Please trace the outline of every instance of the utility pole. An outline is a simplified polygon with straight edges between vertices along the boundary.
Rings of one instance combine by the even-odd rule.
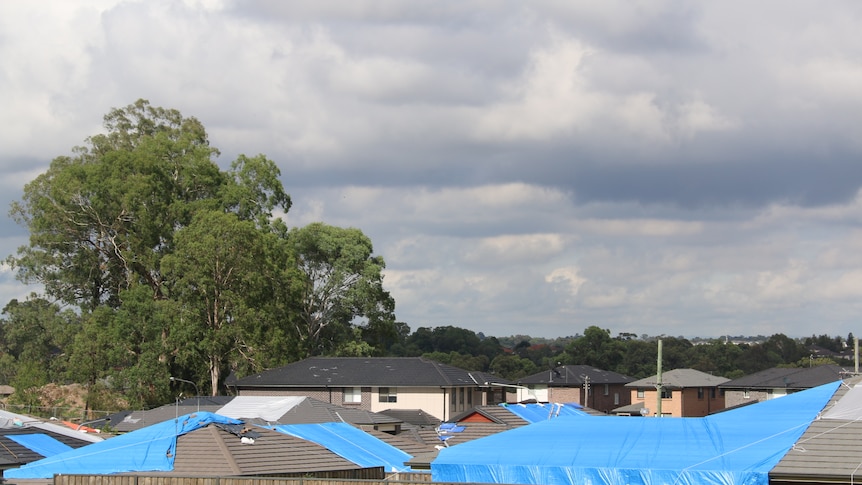
[[[660,338],[657,343],[658,344],[657,361],[657,375],[656,384],[657,396],[656,417],[662,417],[662,341]]]
[[[584,385],[583,383],[585,397],[584,404],[585,407],[589,407],[590,382],[590,380],[589,376],[584,376]]]

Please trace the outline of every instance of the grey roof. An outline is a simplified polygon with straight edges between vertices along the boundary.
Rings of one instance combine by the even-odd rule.
[[[140,410],[129,413],[122,420],[114,425],[115,431],[119,433],[129,432],[172,419],[180,416],[198,411],[202,411],[215,413],[234,397],[232,396],[201,396],[187,399],[148,410]]]
[[[23,435],[46,435],[72,448],[79,448],[93,443],[92,441],[83,439],[86,434],[77,432],[80,437],[71,436],[71,433],[59,433],[52,430],[30,426],[26,427],[18,426],[13,426],[0,429],[0,468],[6,469],[16,467],[45,458],[45,456],[22,445],[10,438],[8,436]]]
[[[200,401],[200,411],[212,412],[237,419],[242,419],[254,424],[304,424],[334,422],[345,422],[356,425],[395,424],[402,422],[393,417],[360,409],[343,407],[303,396],[217,396],[213,397],[202,397]],[[198,410],[196,398],[194,398],[144,411],[134,411],[114,427],[117,432],[130,432],[154,424],[160,423]]]
[[[716,387],[730,380],[729,379],[713,375],[692,369],[676,369],[662,373],[662,386],[665,388],[676,388],[678,389],[696,387]],[[625,387],[638,388],[654,388],[657,381],[657,376],[653,376],[628,383]]]
[[[449,387],[470,386],[487,387],[492,382],[509,382],[480,371],[468,371],[419,357],[314,357],[305,360],[238,379],[234,386],[240,389],[267,387],[283,388],[288,387],[345,387],[356,386],[418,387],[439,386]]]
[[[298,402],[273,420],[265,420],[269,424],[304,424],[334,422],[345,422],[355,425],[397,424],[403,422],[399,419],[382,413],[377,413],[355,408],[349,408],[328,403],[315,399],[303,396],[298,398]],[[279,399],[279,397],[269,396],[237,396],[234,401],[247,400],[250,408],[257,402],[263,403],[268,399]],[[233,416],[225,412],[227,406],[218,413],[231,417],[249,420],[255,422],[254,416]]]
[[[860,479],[860,465],[862,458],[862,420],[856,419],[832,419],[820,417],[813,421],[797,442],[784,456],[769,474],[770,483],[799,482],[804,481],[822,483],[858,483]],[[842,383],[824,409],[823,416],[828,414],[829,410],[845,404],[845,399],[859,400],[861,392],[849,392],[851,388],[855,388],[862,378],[854,377]],[[861,408],[862,403],[854,401],[850,407]],[[862,388],[856,388],[855,391],[862,391]]]
[[[309,441],[271,430],[255,427],[253,444],[242,443],[240,436],[215,425],[210,425],[179,437],[177,441],[176,456],[172,474],[213,476],[222,475],[248,475],[299,474],[341,470],[355,470],[361,467],[335,454],[324,447]]]
[[[771,389],[782,388],[798,390],[811,388],[841,379],[846,372],[842,367],[835,365],[823,365],[814,367],[798,368],[774,368],[768,369],[722,383],[719,387],[723,389]]]
[[[522,384],[547,384],[552,387],[556,386],[563,387],[579,387],[583,385],[586,377],[589,377],[590,382],[594,384],[627,384],[635,379],[615,372],[600,369],[593,366],[583,365],[563,365],[547,371],[543,371],[523,378],[518,381]]]
[[[621,414],[629,414],[640,415],[641,411],[645,408],[645,403],[642,401],[640,401],[635,403],[619,407],[612,410],[611,413],[616,415]]]
[[[380,414],[386,415],[405,423],[407,423],[419,426],[435,426],[440,424],[440,419],[437,418],[421,409],[386,409],[388,410],[381,411]]]

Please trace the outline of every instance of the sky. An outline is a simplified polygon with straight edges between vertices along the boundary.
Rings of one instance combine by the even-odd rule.
[[[141,99],[201,119],[225,169],[238,154],[264,154],[278,165],[294,204],[283,219],[293,228],[317,221],[363,230],[386,263],[384,286],[396,300],[396,317],[412,329],[450,325],[493,336],[559,337],[576,335],[593,325],[618,333],[693,337],[862,335],[862,35],[862,2],[782,0],[699,2],[669,0],[449,1],[111,0],[5,1],[0,2],[0,200],[0,256],[13,255],[29,234],[6,214],[28,181],[103,129],[103,115]],[[0,266],[0,305],[41,289],[19,283],[7,264]]]

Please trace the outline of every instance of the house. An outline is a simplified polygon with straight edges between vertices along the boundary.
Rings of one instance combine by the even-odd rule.
[[[730,380],[692,369],[675,369],[661,374],[661,415],[676,417],[700,417],[725,409],[724,397],[720,392],[718,386]],[[653,416],[657,414],[658,400],[657,375],[625,384],[631,394],[631,405],[613,410],[614,414]]]
[[[842,367],[835,365],[821,365],[821,366],[801,368],[771,368],[746,376],[726,382],[718,386],[725,396],[725,404],[728,408],[760,401],[771,399],[814,387],[830,382],[841,380],[847,373]]]
[[[419,357],[382,357],[378,358],[348,357],[315,357],[238,379],[231,384],[238,396],[307,396],[327,403],[374,412],[395,409],[419,409],[442,421],[446,420],[477,405],[495,404],[503,401],[505,381],[483,372],[465,370]]]
[[[637,419],[615,416],[565,416],[520,427],[443,449],[430,464],[433,482],[528,484],[584,484],[660,483],[664,484],[715,483],[739,483],[766,485],[772,476],[770,472],[788,451],[805,444],[800,438],[840,387],[837,382],[796,393],[785,398],[767,401],[704,417],[681,419]],[[858,466],[859,459],[851,465]]]
[[[606,413],[614,409],[631,403],[631,391],[624,386],[635,379],[624,375],[586,365],[564,365],[522,378],[518,383],[524,389],[518,389],[518,401],[533,399],[539,402],[574,403]]]

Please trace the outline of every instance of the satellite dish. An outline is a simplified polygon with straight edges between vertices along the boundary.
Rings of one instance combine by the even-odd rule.
[[[649,408],[643,408],[640,410],[640,414],[643,416],[648,416],[650,412]]]

